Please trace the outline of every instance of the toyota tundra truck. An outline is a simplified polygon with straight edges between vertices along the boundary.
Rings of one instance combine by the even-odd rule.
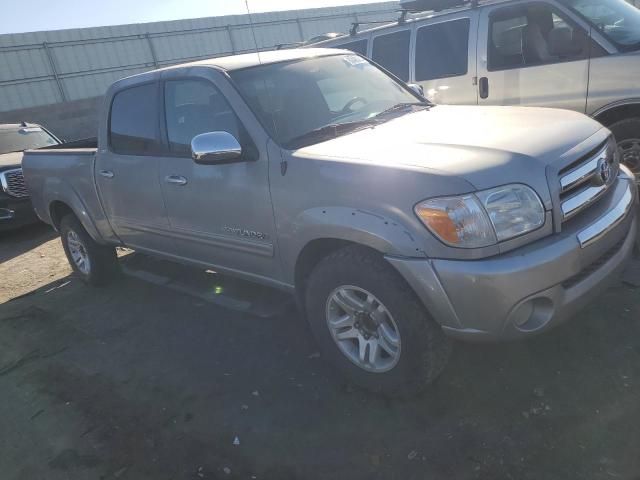
[[[117,246],[265,284],[294,294],[324,356],[357,385],[389,395],[404,395],[422,389],[443,372],[452,340],[491,341],[519,339],[543,332],[565,321],[614,281],[632,253],[637,231],[637,190],[632,172],[622,165],[610,131],[581,113],[552,109],[485,106],[437,106],[425,100],[417,91],[363,57],[344,50],[308,49],[275,51],[206,60],[148,72],[117,81],[106,94],[96,148],[27,151],[22,165],[37,214],[61,234],[64,249],[75,272],[89,284],[102,285],[117,272]]]

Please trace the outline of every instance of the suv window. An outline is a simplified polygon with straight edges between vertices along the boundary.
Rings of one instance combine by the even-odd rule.
[[[468,51],[470,20],[467,18],[440,23],[423,27],[417,31],[415,73],[416,81],[421,81],[463,75],[468,72]]]
[[[147,155],[156,153],[160,151],[157,87],[157,83],[151,83],[129,88],[116,93],[112,102],[109,126],[109,142],[113,152],[125,155]]]
[[[404,30],[376,37],[373,41],[372,59],[404,81],[409,81],[409,60],[410,38],[411,34],[409,30]]]
[[[170,152],[189,155],[191,151],[191,142],[194,137],[202,133],[218,131],[225,131],[232,134],[239,140],[238,120],[234,112],[224,97],[213,84],[205,80],[192,79],[166,81],[165,86],[165,114],[167,134]]]
[[[500,9],[494,12],[490,17],[488,59],[489,70],[499,70],[577,60],[587,58],[589,47],[589,39],[584,31],[571,23],[548,5],[535,3],[521,7]]]
[[[367,52],[367,39],[362,39],[364,40],[359,40],[340,45],[336,45],[335,48],[349,50],[356,53],[366,56]]]

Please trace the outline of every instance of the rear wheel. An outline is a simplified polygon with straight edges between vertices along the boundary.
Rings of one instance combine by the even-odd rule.
[[[68,214],[61,220],[59,229],[64,250],[68,260],[75,273],[86,283],[96,286],[104,285],[115,276],[119,269],[115,248],[101,245],[93,240],[79,221],[73,214]]]
[[[369,390],[391,396],[403,396],[421,391],[439,376],[447,363],[450,352],[450,342],[429,315],[415,294],[395,270],[375,252],[356,246],[337,251],[322,260],[313,271],[307,284],[306,295],[306,308],[311,326],[323,354],[352,382]]]
[[[636,182],[640,185],[640,118],[631,118],[619,121],[613,124],[609,127],[615,137],[620,155],[621,162],[629,168],[636,176]]]

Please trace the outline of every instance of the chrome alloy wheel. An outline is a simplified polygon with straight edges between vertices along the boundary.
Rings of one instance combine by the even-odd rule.
[[[69,230],[67,234],[67,245],[73,261],[80,272],[86,275],[90,273],[91,266],[88,253],[80,238],[75,231]]]
[[[636,176],[636,182],[640,184],[640,138],[635,139],[628,139],[618,142],[618,148],[620,155],[620,159],[621,163],[627,166]]]
[[[329,295],[326,305],[326,317],[327,325],[336,344],[340,350],[352,363],[369,372],[381,373],[391,370],[399,362],[401,351],[401,342],[399,330],[392,316],[385,306],[371,293],[359,287],[345,285],[337,288]]]

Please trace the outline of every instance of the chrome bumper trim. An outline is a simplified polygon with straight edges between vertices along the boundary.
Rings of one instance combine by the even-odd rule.
[[[631,189],[633,184],[627,183],[627,188],[620,202],[611,210],[587,228],[578,233],[577,235],[581,248],[585,248],[597,241],[622,222],[626,217],[632,206],[634,196]]]
[[[0,208],[0,221],[10,220],[14,218],[16,213],[12,210],[3,208]]]

